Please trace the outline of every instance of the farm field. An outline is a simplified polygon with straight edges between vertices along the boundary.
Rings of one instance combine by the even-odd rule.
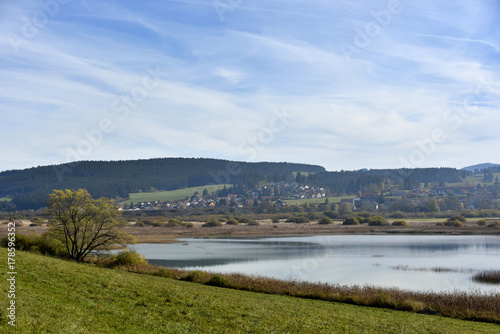
[[[495,180],[497,176],[500,180],[500,173],[492,173],[493,177],[493,182],[489,182],[487,183],[483,182],[483,179],[484,175],[482,174],[478,174],[471,176],[467,177],[463,182],[459,183],[448,183],[445,185],[450,186],[477,186],[478,184],[485,185],[483,184],[492,185],[495,181]]]
[[[135,203],[140,202],[157,201],[155,200],[166,201],[173,201],[193,196],[195,192],[199,192],[200,196],[205,188],[206,188],[210,194],[225,187],[223,186],[230,187],[233,185],[211,185],[181,189],[169,191],[141,192],[143,193],[129,193],[129,199],[119,203],[122,205],[130,203],[131,201]]]
[[[270,295],[215,287],[165,278],[138,274],[112,269],[99,268],[86,264],[80,264],[17,251],[16,304],[16,328],[7,325],[7,319],[3,314],[0,321],[0,332],[5,333],[247,333],[447,333],[498,333],[499,325],[460,320],[436,316],[315,300],[310,300],[277,295]],[[6,305],[7,285],[2,284],[2,308]],[[7,249],[0,248],[1,258],[6,258]],[[8,273],[1,271],[0,278],[5,281]]]

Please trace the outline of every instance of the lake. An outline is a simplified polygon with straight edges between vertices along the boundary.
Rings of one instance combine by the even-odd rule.
[[[500,286],[481,284],[472,281],[473,274],[482,270],[500,270],[500,236],[432,236],[398,235],[333,235],[321,236],[240,239],[197,239],[191,238],[179,239],[179,243],[165,244],[137,244],[132,247],[147,258],[150,263],[168,267],[226,273],[240,273],[249,275],[266,276],[281,279],[289,279],[345,285],[371,285],[379,287],[396,287],[407,290],[444,292],[453,290],[483,292],[500,292]],[[432,268],[444,268],[452,270],[447,272],[436,272]]]

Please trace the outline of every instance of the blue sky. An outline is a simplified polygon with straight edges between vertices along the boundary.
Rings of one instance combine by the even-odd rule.
[[[1,151],[0,170],[17,169],[82,160],[121,160],[162,157],[204,157],[248,161],[282,161],[320,164],[329,170],[442,166],[460,167],[485,162],[499,162],[500,82],[500,1],[321,1],[278,0],[274,1],[223,0],[133,1],[44,0],[0,3],[0,147]]]

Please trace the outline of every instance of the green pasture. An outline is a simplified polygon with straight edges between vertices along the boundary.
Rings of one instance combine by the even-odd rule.
[[[226,185],[221,185],[210,185],[197,187],[193,187],[175,190],[169,191],[158,191],[150,192],[130,193],[128,199],[119,203],[122,205],[130,203],[131,200],[133,203],[142,202],[147,202],[160,200],[163,201],[173,201],[188,198],[194,195],[195,191],[202,195],[205,188],[206,188],[210,194],[225,187],[229,188],[233,186],[228,184]]]

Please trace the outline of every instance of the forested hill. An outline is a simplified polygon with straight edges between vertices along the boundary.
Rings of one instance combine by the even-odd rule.
[[[178,158],[162,158],[158,159],[123,161],[85,161],[53,166],[34,167],[29,169],[0,172],[0,197],[10,197],[18,210],[31,209],[37,209],[44,206],[48,195],[54,189],[70,189],[85,188],[95,197],[105,196],[113,198],[117,196],[127,198],[130,192],[158,190],[171,190],[213,184],[243,184],[249,188],[261,181],[274,182],[293,179],[294,172],[313,173],[325,172],[324,167],[306,164],[262,162],[258,163],[236,162],[214,159]]]
[[[450,168],[392,169],[329,172],[320,166],[306,164],[261,162],[257,163],[240,162],[212,159],[178,158],[162,158],[158,159],[125,161],[85,161],[61,165],[38,167],[22,170],[7,171],[0,173],[0,197],[7,197],[13,200],[9,203],[0,201],[0,210],[8,208],[18,210],[37,209],[45,206],[48,194],[54,189],[71,189],[86,188],[94,197],[127,198],[131,192],[159,190],[172,190],[214,184],[234,184],[233,191],[243,195],[261,182],[296,182],[324,188],[331,196],[340,196],[371,192],[378,192],[395,186],[399,189],[409,189],[418,188],[422,184],[434,184],[459,183],[472,172]]]
[[[400,189],[411,189],[418,188],[422,185],[426,186],[430,184],[439,185],[444,185],[450,183],[461,183],[467,176],[472,175],[472,172],[453,168],[424,168],[408,169],[404,168],[402,169],[390,169],[350,171],[330,172],[311,174],[307,177],[307,183],[314,185],[320,185],[328,189],[330,193],[338,195],[349,194],[354,194],[370,192],[380,192],[385,188],[389,188],[395,186]]]

